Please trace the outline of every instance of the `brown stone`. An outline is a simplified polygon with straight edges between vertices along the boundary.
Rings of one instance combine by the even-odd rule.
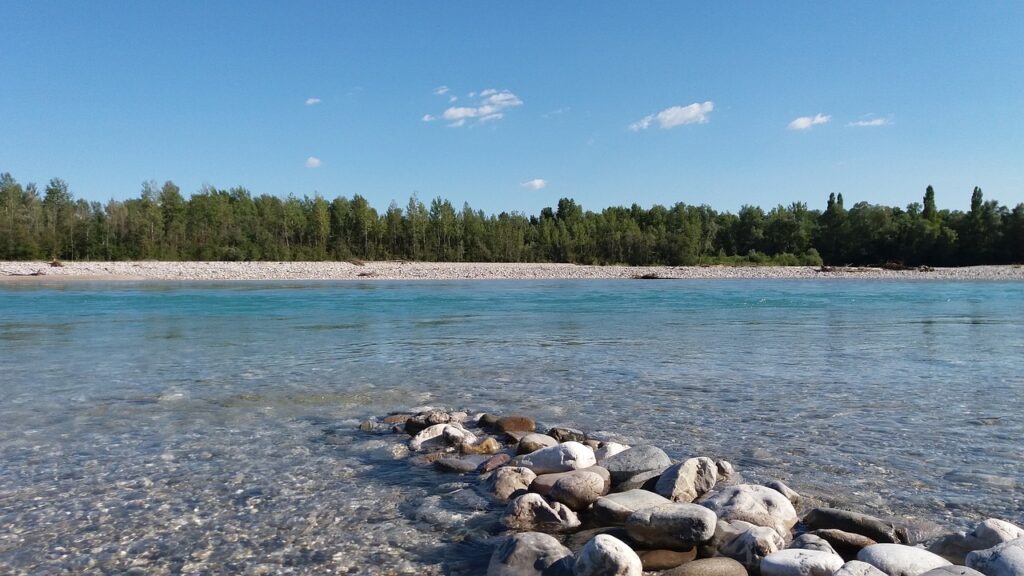
[[[662,549],[654,550],[637,550],[637,553],[641,560],[644,571],[659,571],[672,569],[695,560],[697,554],[696,547],[686,551],[675,551]]]
[[[392,415],[386,416],[383,420],[384,423],[389,424],[401,424],[406,422],[412,415],[406,414],[394,414]]]
[[[748,576],[747,569],[740,563],[730,558],[722,557],[701,559],[688,562],[668,571],[663,572],[661,576]]]
[[[536,428],[536,424],[534,420],[526,416],[518,415],[501,417],[496,423],[496,427],[498,431],[503,433],[510,432],[533,432]]]
[[[482,474],[492,471],[510,462],[511,456],[505,453],[500,453],[493,456],[482,464],[480,466],[477,471]]]
[[[819,537],[828,542],[837,553],[847,561],[856,559],[858,553],[861,549],[877,543],[874,540],[866,536],[836,529],[819,529],[808,533]]]
[[[461,449],[464,454],[494,454],[500,451],[502,447],[498,441],[492,437],[489,437],[475,444],[466,443],[462,444]]]

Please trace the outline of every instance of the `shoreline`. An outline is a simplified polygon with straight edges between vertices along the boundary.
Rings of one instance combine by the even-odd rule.
[[[0,283],[36,283],[94,281],[187,281],[356,280],[585,280],[633,279],[645,276],[652,279],[860,279],[911,280],[1024,281],[1024,265],[1000,265],[929,269],[889,270],[880,268],[838,267],[823,271],[815,266],[636,266],[614,265],[601,266],[549,263],[465,263],[374,261],[362,263],[340,262],[179,262],[158,261],[65,262],[59,267],[40,261],[8,262],[0,262]]]

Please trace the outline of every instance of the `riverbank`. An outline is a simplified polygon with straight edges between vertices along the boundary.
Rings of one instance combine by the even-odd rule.
[[[586,266],[570,264],[528,263],[452,263],[388,261],[362,262],[172,262],[149,261],[129,262],[65,262],[58,266],[39,261],[0,262],[0,282],[89,280],[94,281],[210,281],[265,280],[469,280],[522,279],[528,280],[657,278],[662,279],[884,279],[941,280],[1024,280],[1024,265],[892,270],[877,268],[849,268],[839,267],[822,270],[816,267],[794,266],[713,266],[693,267],[649,266]]]

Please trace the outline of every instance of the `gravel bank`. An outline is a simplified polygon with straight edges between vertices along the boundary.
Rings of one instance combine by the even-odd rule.
[[[830,271],[821,271],[815,267],[741,266],[678,267],[662,266],[583,266],[567,264],[506,263],[445,263],[382,261],[359,264],[340,262],[68,262],[57,268],[45,262],[0,262],[0,282],[68,280],[136,281],[147,280],[179,281],[282,280],[468,280],[509,279],[625,279],[646,276],[668,279],[842,279],[849,278],[939,280],[1024,280],[1024,266],[982,266],[958,268],[938,268],[927,270],[886,270],[878,268],[836,268]]]

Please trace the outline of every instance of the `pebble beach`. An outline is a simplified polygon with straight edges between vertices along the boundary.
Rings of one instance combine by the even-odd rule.
[[[888,279],[911,280],[1024,280],[1024,266],[1014,265],[895,270],[857,267],[761,266],[592,266],[550,263],[455,263],[384,261],[362,262],[169,262],[157,261],[85,262],[63,262],[58,265],[39,261],[0,262],[0,282],[25,280],[158,281],[351,280],[555,280],[647,278],[654,279]]]

